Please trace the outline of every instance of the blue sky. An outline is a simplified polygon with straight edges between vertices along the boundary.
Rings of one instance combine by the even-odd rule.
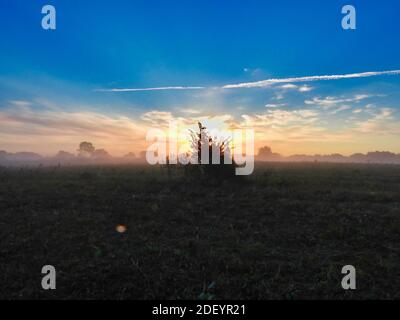
[[[223,89],[225,85],[256,82],[267,79],[349,74],[400,69],[400,3],[396,1],[228,1],[44,1],[3,0],[0,5],[0,115],[2,122],[0,148],[15,151],[27,148],[48,154],[62,148],[72,151],[79,140],[90,139],[118,154],[143,148],[140,138],[151,115],[152,125],[170,118],[190,121],[211,117],[228,124],[254,126],[258,133],[259,145],[266,144],[283,153],[365,152],[371,149],[386,149],[400,153],[400,144],[396,141],[400,96],[400,76],[395,74],[336,80],[277,83],[266,86]],[[41,28],[41,7],[46,4],[53,4],[57,11],[57,30],[46,31]],[[357,13],[357,30],[341,29],[341,7],[346,4],[353,4]],[[161,87],[202,87],[201,89],[112,92],[106,90],[118,88],[133,89]],[[93,127],[97,121],[105,132]],[[361,139],[367,133],[371,135],[367,142]]]

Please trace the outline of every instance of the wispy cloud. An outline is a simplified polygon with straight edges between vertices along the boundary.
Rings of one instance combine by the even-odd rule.
[[[90,141],[105,148],[113,153],[120,154],[133,149],[144,148],[146,128],[139,121],[120,115],[116,115],[112,116],[100,113],[85,111],[57,111],[49,109],[26,107],[13,107],[0,109],[0,149],[5,149],[9,151],[33,151],[45,154],[54,153],[61,149],[73,152],[76,148],[79,142],[86,140]]]
[[[392,70],[390,71],[380,71],[357,73],[334,75],[312,76],[297,77],[285,78],[279,78],[269,79],[253,82],[242,83],[225,85],[221,88],[228,89],[244,88],[267,87],[279,83],[290,83],[307,82],[320,81],[337,80],[344,79],[361,78],[377,76],[390,75],[400,75],[400,70]]]
[[[392,70],[388,71],[377,71],[357,73],[334,75],[310,76],[283,78],[274,78],[258,81],[223,85],[219,87],[211,87],[213,89],[229,89],[248,88],[267,87],[276,84],[285,84],[280,88],[285,89],[296,89],[301,92],[307,92],[312,90],[313,88],[307,85],[299,86],[294,85],[293,83],[323,81],[347,79],[360,78],[389,75],[400,75],[400,70]],[[102,92],[132,92],[155,91],[180,90],[197,90],[210,89],[210,87],[201,86],[166,86],[164,87],[132,88],[124,88],[96,89],[93,91]]]
[[[365,121],[358,122],[354,130],[365,134],[382,135],[394,134],[398,135],[400,133],[399,120],[395,119],[393,115],[395,111],[390,108],[382,108],[373,115],[373,116]]]
[[[310,86],[304,85],[302,86],[300,86],[298,90],[300,92],[308,92],[313,90],[314,88]]]
[[[286,106],[286,104],[274,104],[270,103],[272,104],[266,104],[265,107],[268,108],[278,108]]]
[[[196,115],[201,114],[201,111],[197,109],[189,108],[179,108],[181,109],[177,109],[181,112],[187,114]]]
[[[296,90],[300,92],[308,92],[313,90],[314,88],[310,86],[306,85],[299,86],[292,83],[288,83],[279,87],[279,88],[284,89],[292,89]]]
[[[298,87],[298,86],[291,83],[287,83],[289,84],[285,84],[279,87],[282,89],[297,89]]]
[[[339,107],[332,111],[331,110],[331,114],[336,114],[343,111],[351,109],[351,107],[347,105],[343,105]]]
[[[264,141],[269,144],[272,142],[284,141],[288,146],[292,143],[296,143],[308,141],[315,141],[321,139],[321,137],[328,129],[321,127],[316,123],[319,119],[319,113],[314,110],[305,109],[293,110],[282,110],[272,109],[260,114],[245,114],[241,116],[242,120],[239,125],[239,127],[248,127],[255,128],[256,140],[260,141]]]
[[[358,94],[353,97],[349,98],[341,98],[329,96],[324,98],[316,97],[313,98],[308,100],[305,100],[305,104],[308,105],[317,105],[322,107],[326,109],[333,107],[339,104],[348,103],[357,103],[365,99],[372,97],[371,95],[363,94]]]
[[[116,114],[110,115],[99,112],[81,111],[67,111],[62,108],[54,109],[19,106],[12,103],[7,107],[0,109],[0,148],[13,152],[26,150],[38,152],[44,154],[53,154],[61,149],[67,151],[74,152],[81,141],[91,141],[97,146],[105,149],[114,155],[122,155],[130,151],[138,152],[146,149],[146,133],[149,128],[154,127],[163,129],[167,128],[170,121],[177,122],[185,133],[187,128],[196,127],[198,121],[202,122],[210,129],[228,130],[230,128],[255,128],[256,140],[256,148],[266,144],[279,145],[284,152],[291,153],[295,150],[302,153],[331,152],[347,152],[344,142],[348,144],[351,153],[355,150],[368,151],[383,145],[389,150],[398,150],[398,137],[400,133],[400,123],[395,109],[373,107],[361,117],[349,118],[351,122],[339,131],[323,121],[324,113],[320,110],[311,109],[281,110],[277,108],[266,108],[264,112],[241,114],[239,118],[227,113],[216,114],[212,116],[198,115],[185,115],[184,117],[167,110],[153,110],[131,117]],[[345,110],[344,106],[339,105],[333,112],[337,113]]]
[[[156,125],[161,127],[166,126],[168,126],[170,122],[175,120],[175,119],[172,113],[168,111],[163,111],[153,110],[155,111],[150,111],[145,113],[141,115],[141,120],[147,122],[152,125]]]
[[[13,100],[9,101],[11,105],[13,105],[19,107],[26,107],[32,104],[28,101],[20,100]]]
[[[198,90],[205,89],[205,87],[193,86],[169,86],[165,87],[160,87],[140,88],[122,88],[102,89],[95,89],[95,91],[100,92],[130,92],[151,91],[155,91],[176,90]]]
[[[286,111],[288,110],[281,110],[268,110],[262,114],[256,114],[250,115],[248,114],[242,115],[244,122],[244,126],[257,127],[261,126],[266,127],[271,127],[284,126],[296,124],[305,125],[313,123],[318,120],[319,113],[314,110],[305,109]]]

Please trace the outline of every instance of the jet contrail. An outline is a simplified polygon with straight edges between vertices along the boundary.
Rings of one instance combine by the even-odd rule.
[[[170,86],[168,87],[161,87],[141,88],[123,88],[103,89],[97,89],[94,91],[103,92],[132,92],[149,91],[153,91],[172,90],[195,90],[204,89],[204,87],[195,87],[175,86]]]
[[[266,87],[278,83],[284,83],[307,82],[318,81],[337,80],[344,79],[361,78],[377,76],[388,75],[400,75],[400,70],[393,70],[391,71],[369,72],[347,74],[337,75],[309,76],[299,77],[270,79],[253,82],[225,85],[221,88],[226,89],[247,88],[262,87]]]
[[[307,82],[336,80],[345,79],[362,78],[387,75],[400,75],[400,70],[392,70],[390,71],[377,71],[369,72],[334,75],[310,76],[283,78],[275,78],[252,82],[225,85],[218,87],[189,86],[172,86],[160,87],[138,88],[123,88],[101,89],[93,90],[99,92],[131,92],[152,91],[175,90],[191,90],[214,89],[229,89],[248,88],[267,87],[279,83],[286,83]]]

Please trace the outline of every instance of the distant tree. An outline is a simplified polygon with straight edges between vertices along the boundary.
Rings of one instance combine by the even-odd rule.
[[[85,142],[81,142],[79,146],[78,153],[79,156],[88,157],[92,156],[95,151],[95,149],[94,145],[90,142],[89,142],[83,141]]]
[[[131,152],[127,153],[129,154],[124,155],[124,158],[135,158],[135,153]]]
[[[106,150],[102,149],[97,149],[91,154],[92,156],[93,157],[97,159],[102,159],[111,158],[111,156]]]
[[[146,151],[141,151],[139,155],[139,157],[145,159],[146,157]]]
[[[262,160],[274,161],[278,161],[281,159],[281,155],[278,153],[274,153],[270,147],[266,146],[262,147],[261,147],[258,152],[257,159]]]
[[[60,150],[62,151],[60,151],[56,154],[55,158],[62,160],[65,160],[72,159],[76,156],[74,154],[64,151]]]
[[[258,156],[262,157],[264,156],[268,156],[272,154],[272,149],[270,147],[266,146],[259,148]]]

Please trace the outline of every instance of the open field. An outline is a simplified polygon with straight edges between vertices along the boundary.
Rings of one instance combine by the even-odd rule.
[[[302,299],[306,298],[341,299],[400,298],[400,166],[379,165],[291,164],[257,164],[254,175],[237,183],[202,183],[185,178],[181,171],[169,178],[164,167],[118,166],[55,168],[0,168],[0,298],[125,299],[251,299]],[[357,268],[357,291],[346,291],[341,288],[341,267],[349,263]],[[41,290],[41,267],[47,263],[57,268],[57,291]],[[126,233],[117,233],[116,225],[126,225]]]

